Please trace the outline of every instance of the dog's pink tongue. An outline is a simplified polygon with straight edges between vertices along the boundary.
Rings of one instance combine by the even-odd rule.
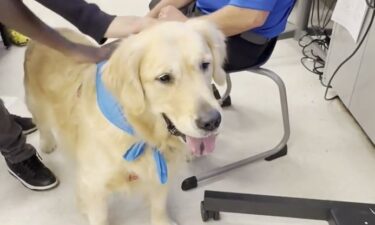
[[[187,143],[194,155],[199,156],[208,154],[214,151],[215,145],[216,135],[212,135],[204,138],[196,138],[187,136],[186,139]]]

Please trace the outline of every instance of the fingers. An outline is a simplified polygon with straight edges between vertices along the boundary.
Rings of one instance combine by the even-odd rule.
[[[177,8],[173,6],[169,5],[164,7],[163,7],[160,11],[158,15],[158,19],[161,20],[181,21],[182,22],[187,20],[188,18]]]
[[[121,40],[119,39],[104,45],[96,50],[98,51],[97,57],[95,60],[95,62],[99,62],[101,61],[108,60],[111,56],[113,53],[117,48],[121,42]]]
[[[165,19],[167,16],[168,15],[175,10],[179,10],[177,9],[173,6],[169,5],[164,7],[160,10],[160,11],[158,15],[158,18],[161,19]]]
[[[158,15],[158,19],[162,19],[165,18],[165,15],[161,10]]]
[[[110,52],[113,52],[116,48],[117,50],[117,48],[121,42],[121,39],[118,39],[114,41],[106,44],[101,47],[101,48],[105,48],[110,50]]]

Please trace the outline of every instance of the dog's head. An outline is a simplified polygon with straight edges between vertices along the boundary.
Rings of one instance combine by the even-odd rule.
[[[165,115],[181,133],[186,134],[187,142],[193,152],[198,155],[208,153],[213,150],[216,135],[221,122],[220,106],[213,96],[211,83],[213,79],[219,86],[225,82],[225,73],[222,68],[225,55],[225,39],[223,34],[210,23],[196,19],[185,23],[175,22],[166,22],[155,26],[141,33],[124,40],[115,52],[109,62],[109,73],[113,84],[121,90],[120,101],[125,107],[126,112],[134,115],[141,114],[146,110],[161,117]]]

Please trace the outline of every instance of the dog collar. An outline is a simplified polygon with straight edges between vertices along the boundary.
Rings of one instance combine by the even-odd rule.
[[[179,137],[181,137],[186,143],[186,136],[178,130],[167,116],[163,113],[162,115],[166,123],[168,132],[172,135]]]
[[[96,83],[97,103],[100,110],[104,116],[107,120],[118,128],[127,133],[133,136],[135,135],[135,131],[125,116],[123,109],[113,95],[105,88],[104,84],[101,79],[102,75],[102,70],[103,66],[106,62],[105,61],[97,64],[96,77]],[[156,169],[159,179],[162,184],[166,183],[168,179],[168,172],[166,160],[161,152],[157,147],[153,147],[153,156],[155,163]],[[125,153],[123,158],[128,161],[134,161],[141,157],[146,149],[147,143],[143,141],[140,141],[133,144]]]

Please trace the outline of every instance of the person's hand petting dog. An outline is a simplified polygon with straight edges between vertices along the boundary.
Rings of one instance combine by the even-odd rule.
[[[80,63],[96,63],[105,60],[109,59],[109,58],[118,45],[119,41],[115,41],[108,44],[104,45],[100,47],[90,46],[74,43],[71,44],[68,48],[63,51],[64,54],[76,61]]]
[[[0,0],[0,20],[3,24],[20,32],[34,40],[63,53],[65,55],[81,63],[96,63],[108,59],[116,47],[116,44],[111,43],[102,47],[89,46],[76,43],[74,43],[64,37],[54,29],[50,27],[38,18],[22,1],[6,0]],[[126,16],[115,16],[107,28],[103,38],[125,38],[133,34],[137,33],[150,26],[156,23],[156,19],[148,17]],[[81,6],[83,5],[89,7],[89,5],[85,5],[85,2],[79,1],[74,3]]]
[[[171,21],[179,21],[184,22],[188,20],[189,18],[184,15],[179,9],[174,6],[170,5],[163,7],[160,11],[158,15],[158,19],[162,20]]]

